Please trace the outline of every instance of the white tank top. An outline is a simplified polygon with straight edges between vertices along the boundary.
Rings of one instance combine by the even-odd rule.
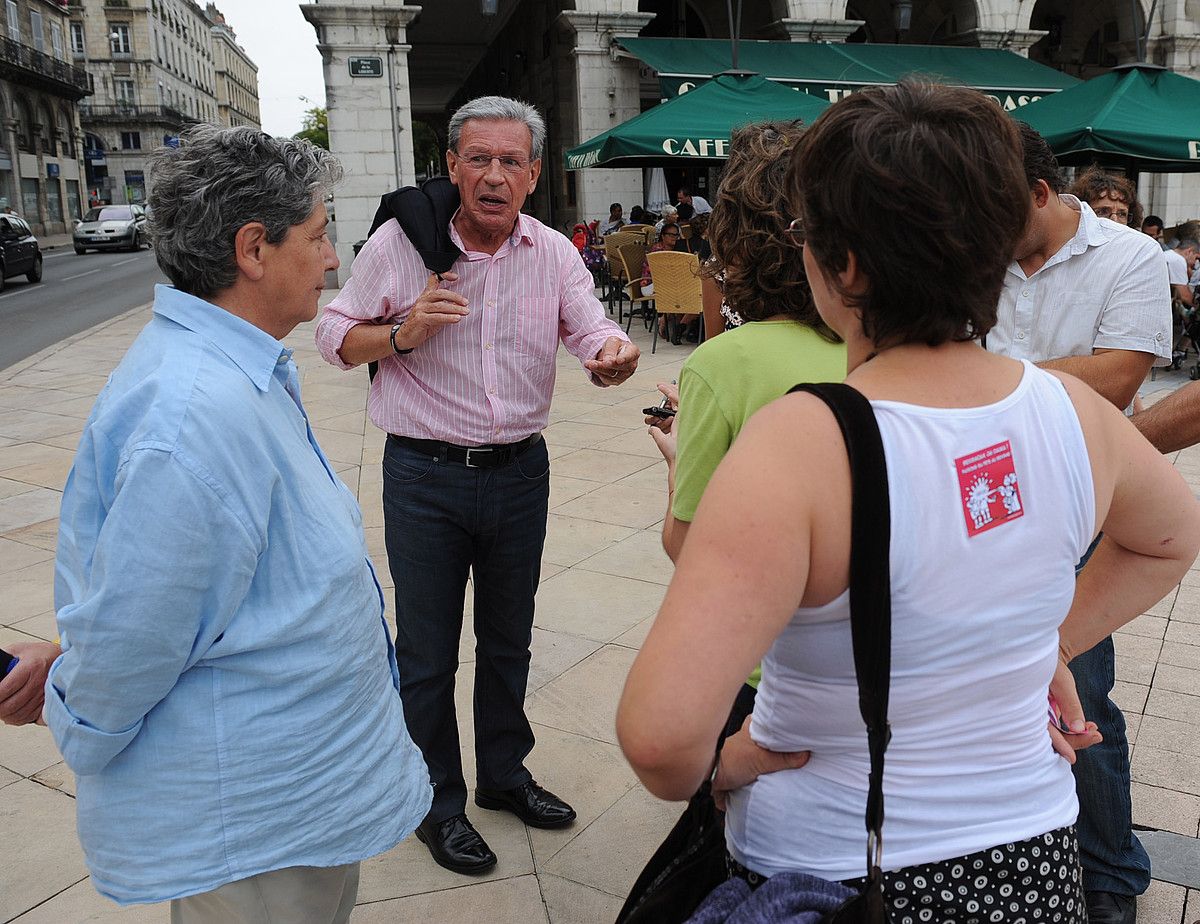
[[[942,860],[1042,834],[1075,821],[1078,809],[1070,766],[1053,752],[1047,728],[1047,688],[1057,662],[1057,631],[1074,597],[1074,566],[1094,536],[1095,516],[1091,469],[1078,418],[1060,380],[1026,362],[1022,379],[1010,396],[985,407],[951,410],[874,400],[887,461],[891,508],[892,665],[889,718],[894,733],[886,755],[884,785],[883,868],[892,869]],[[766,655],[751,726],[753,740],[774,751],[812,750],[811,761],[802,769],[769,774],[732,795],[726,822],[727,844],[736,860],[763,875],[798,870],[838,881],[865,874],[864,814],[869,764],[864,725],[859,713],[850,634],[848,592],[823,607],[799,609]]]

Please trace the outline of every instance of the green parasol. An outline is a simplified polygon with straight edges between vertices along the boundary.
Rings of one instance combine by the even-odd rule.
[[[1095,162],[1132,171],[1159,172],[1200,172],[1200,81],[1149,64],[1130,64],[1117,67],[1103,75],[1035,102],[1012,114],[1039,131],[1064,165],[1077,165]]]
[[[829,106],[828,102],[752,74],[724,73],[682,95],[656,106],[568,151],[564,154],[566,170],[598,166],[615,167],[662,166],[681,161],[716,164],[727,159],[731,132],[736,127],[754,122],[801,119],[808,124]]]

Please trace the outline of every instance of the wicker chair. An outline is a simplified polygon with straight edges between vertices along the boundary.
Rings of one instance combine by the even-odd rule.
[[[634,233],[642,235],[648,245],[652,243],[652,239],[654,235],[654,226],[649,224],[631,224],[624,227],[622,231],[626,233]]]
[[[681,316],[691,314],[703,315],[702,293],[698,257],[693,254],[663,251],[647,254],[646,259],[649,264],[653,287],[654,308],[652,322],[653,334],[651,354],[655,353],[658,336],[658,315]],[[677,324],[678,318],[668,319]]]
[[[609,314],[613,312],[614,302],[616,302],[619,324],[622,319],[622,301],[625,297],[624,288],[631,278],[626,274],[618,251],[622,245],[642,241],[643,237],[638,233],[631,233],[624,229],[605,236],[603,243],[608,269],[606,280],[606,296]],[[641,268],[639,263],[636,271],[639,276]]]
[[[648,281],[641,273],[646,258],[647,248],[644,242],[636,236],[634,240],[624,243],[618,249],[619,257],[623,267],[626,281],[624,292],[631,304],[627,329],[631,325],[634,315],[641,315],[647,319],[653,312],[653,297],[642,293],[642,286]],[[619,313],[618,323],[623,319]]]

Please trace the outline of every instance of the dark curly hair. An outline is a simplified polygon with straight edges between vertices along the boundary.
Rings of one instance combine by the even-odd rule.
[[[864,334],[881,349],[905,343],[939,344],[980,338],[994,326],[1004,277],[1031,206],[1018,131],[1013,120],[992,100],[975,90],[906,80],[896,86],[860,90],[827,109],[806,132],[792,160],[791,202],[804,217],[807,249],[825,279],[835,288],[852,252],[867,283],[865,292],[840,294],[861,313]]]
[[[1068,192],[1090,205],[1099,198],[1105,197],[1122,202],[1129,206],[1128,226],[1140,230],[1144,211],[1137,198],[1137,192],[1134,183],[1124,176],[1111,174],[1096,165],[1092,165],[1079,174]]]
[[[728,160],[722,175],[706,233],[716,261],[705,270],[716,277],[723,271],[723,294],[728,304],[746,321],[762,320],[781,314],[807,325],[832,342],[840,340],[824,323],[816,310],[804,271],[801,251],[786,230],[792,218],[787,203],[789,155],[799,142],[805,129],[800,121],[755,123],[733,131]]]

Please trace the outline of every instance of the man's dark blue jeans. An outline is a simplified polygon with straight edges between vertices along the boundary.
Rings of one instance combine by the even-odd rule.
[[[1112,638],[1108,637],[1088,651],[1075,657],[1070,664],[1086,720],[1095,721],[1104,739],[1102,743],[1078,752],[1074,772],[1080,808],[1077,828],[1085,892],[1102,891],[1129,896],[1139,895],[1147,890],[1150,880],[1150,860],[1144,848],[1132,832],[1131,777],[1125,719],[1120,709],[1109,697],[1115,681],[1115,652]],[[1077,574],[1087,562],[1099,541],[1099,536],[1076,568]]]
[[[531,778],[523,763],[535,741],[524,711],[535,597],[546,528],[549,489],[549,465],[545,441],[539,441],[506,465],[496,468],[476,468],[442,460],[388,438],[383,461],[383,497],[386,547],[395,588],[397,632],[396,647],[406,722],[413,739],[424,754],[434,788],[434,801],[427,820],[435,823],[465,811],[467,791],[463,775],[454,692],[468,572],[473,576],[476,649],[474,703],[477,785],[495,789],[515,788]]]

